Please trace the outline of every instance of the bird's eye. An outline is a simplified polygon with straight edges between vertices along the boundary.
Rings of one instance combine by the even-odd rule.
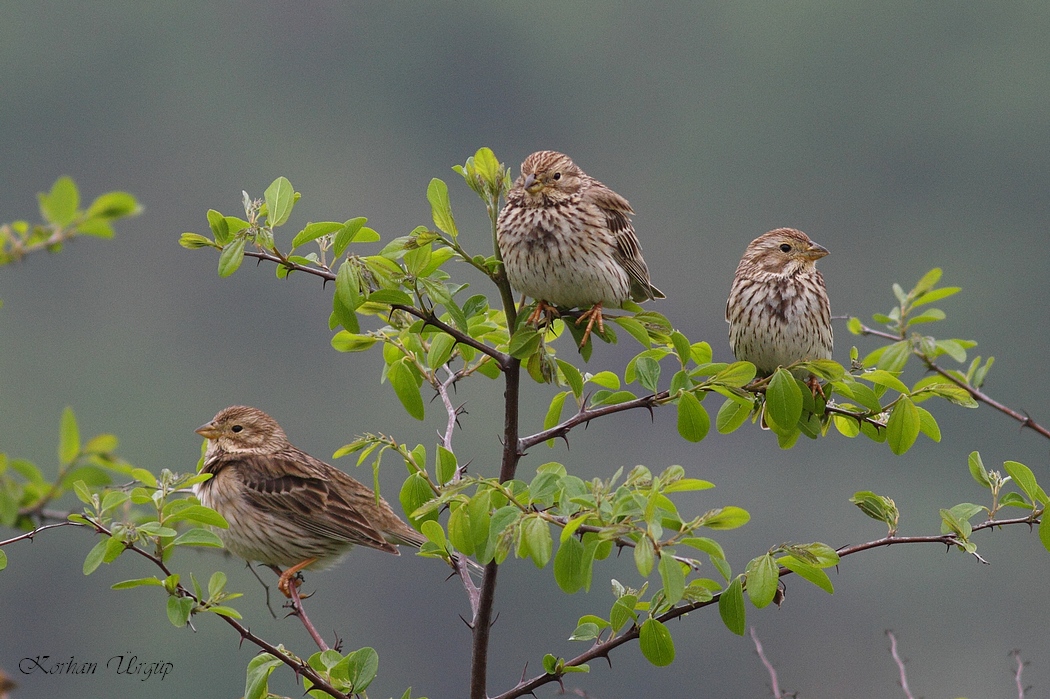
[[[555,172],[553,175],[553,179],[556,181],[561,179],[561,175],[562,176],[560,172]]]
[[[790,252],[792,248],[790,244],[784,243],[779,246],[779,248],[782,252],[786,253]]]
[[[232,432],[237,433],[241,432],[244,428],[240,425],[238,424],[232,426],[231,429]]]

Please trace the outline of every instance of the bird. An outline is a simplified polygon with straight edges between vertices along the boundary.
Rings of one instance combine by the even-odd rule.
[[[497,221],[497,242],[507,278],[512,288],[536,300],[537,306],[526,321],[530,325],[558,314],[557,308],[589,307],[576,321],[577,325],[587,322],[581,345],[585,345],[595,324],[600,333],[604,331],[603,306],[618,307],[628,299],[638,302],[666,297],[652,283],[630,215],[634,212],[627,200],[584,172],[565,154],[547,149],[530,154],[521,165],[521,173],[509,191]]]
[[[780,367],[804,360],[830,359],[834,348],[829,301],[824,280],[814,263],[830,253],[825,247],[814,242],[803,232],[792,228],[778,228],[761,235],[749,244],[736,270],[726,308],[726,320],[730,324],[729,339],[735,358],[754,364],[760,377],[770,376]],[[801,380],[809,382],[815,392],[819,388],[814,377],[805,369],[793,369],[792,374]]]
[[[260,409],[240,405],[224,408],[213,419],[194,430],[208,440],[201,471],[213,477],[193,487],[200,502],[225,517],[229,527],[217,531],[227,550],[244,559],[265,564],[279,575],[278,590],[290,598],[289,586],[301,569],[324,569],[337,563],[355,544],[399,555],[398,545],[420,548],[426,538],[403,521],[374,491],[338,469],[294,447],[276,421]]]

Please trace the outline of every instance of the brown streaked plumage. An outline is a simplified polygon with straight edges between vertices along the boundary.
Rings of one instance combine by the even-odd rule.
[[[802,231],[789,228],[780,228],[768,232],[752,241],[748,246],[737,268],[726,309],[726,319],[730,324],[730,343],[737,359],[752,362],[762,376],[769,376],[780,366],[787,366],[797,361],[832,358],[833,339],[829,302],[823,277],[815,266],[816,261],[828,254],[828,249],[810,240]],[[796,377],[805,380],[810,378],[809,372],[795,370]]]
[[[588,321],[582,344],[586,342],[595,323],[603,331],[602,306],[618,307],[629,298],[637,302],[665,297],[652,283],[630,216],[634,213],[627,200],[584,172],[566,155],[553,151],[538,151],[527,157],[521,167],[521,174],[512,187],[497,222],[497,243],[512,288],[537,300],[537,307],[527,322],[536,322],[548,309],[590,307],[576,322]]]
[[[229,522],[229,528],[217,531],[227,549],[243,559],[264,563],[280,574],[279,588],[287,597],[289,581],[302,569],[323,569],[336,563],[356,544],[399,555],[398,545],[420,546],[426,539],[397,516],[385,500],[376,498],[375,492],[350,476],[294,447],[276,421],[261,410],[244,406],[231,406],[219,412],[212,420],[195,430],[208,440],[202,472],[214,474],[212,478],[193,487],[202,504],[219,512]]]

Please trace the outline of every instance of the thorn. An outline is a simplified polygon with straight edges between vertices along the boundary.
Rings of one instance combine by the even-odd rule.
[[[467,621],[462,615],[458,615],[459,617],[467,627],[473,631],[474,629],[474,625],[470,622]]]
[[[491,628],[493,627],[498,620],[499,616],[499,612],[498,611],[496,615],[493,619],[489,626]]]
[[[527,673],[528,666],[528,662],[526,662],[522,672],[521,677],[519,681],[519,686],[523,684],[524,684],[526,675]]]
[[[563,439],[563,440],[566,446],[567,450],[570,450],[570,446],[569,442],[567,438],[567,434],[563,434],[559,436]]]
[[[651,422],[655,424],[655,415],[653,407],[651,404],[645,406],[648,411],[650,414]]]

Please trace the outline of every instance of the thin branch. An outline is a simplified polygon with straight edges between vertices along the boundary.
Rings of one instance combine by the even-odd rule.
[[[12,538],[0,542],[0,548],[6,545],[22,540],[28,540],[32,541],[36,534],[45,530],[65,526],[72,526],[81,527],[86,525],[77,522],[65,521],[38,526],[33,530]]]
[[[911,543],[932,543],[953,546],[963,543],[954,535],[932,535],[930,536],[896,537],[887,537],[862,544],[840,548],[837,552],[841,558],[879,547]],[[622,634],[594,644],[586,651],[564,663],[565,667],[576,667],[601,657],[607,658],[610,651],[640,636],[640,627],[636,624]],[[551,682],[559,682],[563,676],[545,673],[532,678],[519,682],[517,686],[491,699],[514,699],[532,693],[540,687]],[[720,593],[707,600],[680,605],[657,617],[658,622],[665,623],[708,606],[717,605],[720,598]],[[990,520],[973,526],[972,530],[976,531],[1011,525],[1026,524],[1030,526],[1038,524],[1038,518],[1025,517],[1006,520]],[[782,567],[779,570],[779,576],[784,577],[794,572]],[[985,563],[984,559],[974,554],[981,561]]]
[[[292,610],[290,615],[298,617],[309,634],[321,651],[326,651],[331,649],[318,632],[310,620],[304,609],[296,581],[289,585],[290,601]]]
[[[885,633],[890,638],[890,645],[891,655],[898,668],[900,678],[899,682],[904,692],[906,699],[914,699],[908,684],[907,676],[905,667],[905,663],[898,654],[896,636],[888,629]]]
[[[780,689],[776,670],[764,653],[763,647],[758,637],[753,625],[750,629],[750,635],[755,647],[760,660],[770,676],[771,682],[771,688],[775,699],[782,699],[782,693]]]
[[[287,651],[283,651],[272,644],[255,635],[246,627],[234,618],[225,615],[217,614],[219,618],[235,629],[240,635],[242,640],[246,640],[266,651],[290,667],[297,674],[309,678],[315,687],[338,699],[350,699],[348,695],[341,693],[333,687],[311,667],[306,663],[296,658],[291,657]],[[133,544],[126,544],[126,548],[151,561],[169,578],[172,574],[164,562],[157,556]],[[199,603],[203,602],[179,582],[176,587],[180,596],[187,597]],[[91,525],[97,532],[111,536],[113,535],[106,527],[92,520]],[[49,528],[56,525],[45,525]]]
[[[992,398],[979,389],[960,379],[918,350],[913,348],[913,354],[921,360],[928,370],[935,372],[948,380],[955,385],[967,391],[974,399],[987,405],[999,411],[1017,421],[1021,424],[1022,429],[1026,427],[1049,439],[1050,439],[1050,430],[1039,424],[1029,416],[1012,409]],[[870,335],[896,342],[900,342],[906,338],[868,327],[861,323],[861,335]]]
[[[581,408],[574,416],[555,426],[530,436],[518,439],[518,452],[521,456],[531,447],[554,438],[564,437],[575,427],[594,419],[617,413],[640,408],[648,409],[669,398],[669,391],[665,390],[658,393],[648,395],[621,403],[593,408]]]
[[[1023,669],[1028,663],[1022,660],[1020,650],[1015,649],[1008,654],[1015,658],[1016,664],[1016,669],[1014,675],[1015,683],[1018,693],[1018,699],[1023,699],[1028,689],[1024,684],[1022,678]]]

